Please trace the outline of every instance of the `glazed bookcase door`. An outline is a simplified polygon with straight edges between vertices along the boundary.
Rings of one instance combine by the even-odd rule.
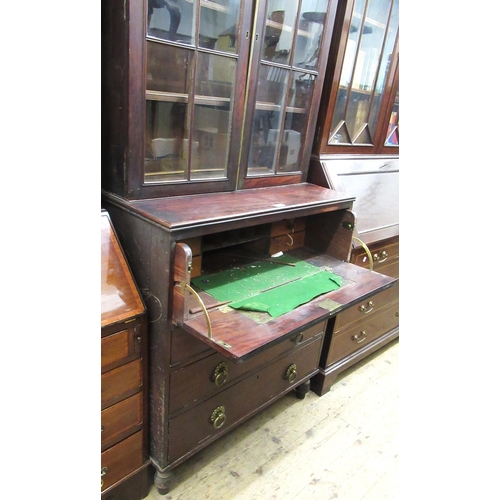
[[[249,40],[248,29],[243,36],[244,12],[243,3],[238,0],[147,0],[146,52],[144,180],[145,185],[173,185],[209,182],[220,183],[219,190],[235,188],[237,156],[241,130],[237,125],[241,120],[242,108],[237,99],[238,82],[246,72]]]
[[[399,16],[399,0],[354,0],[347,2],[344,16],[338,20],[337,26],[347,18],[350,24],[344,23],[342,38],[332,51],[329,63],[329,74],[332,79],[331,91],[325,84],[326,104],[325,126],[321,128],[320,153],[349,153],[374,154],[386,152],[398,155],[399,139],[399,95],[396,89],[397,85]]]
[[[103,189],[131,199],[205,193],[302,182],[306,180],[308,165],[338,0],[178,0],[108,0],[102,3],[102,75]]]
[[[255,43],[251,65],[246,111],[244,145],[240,166],[240,187],[251,187],[298,181],[305,176],[310,150],[310,136],[315,124],[315,111],[319,102],[322,79],[321,69],[326,65],[326,55],[329,45],[325,43],[331,35],[336,4],[327,0],[269,0],[260,2],[255,25]]]

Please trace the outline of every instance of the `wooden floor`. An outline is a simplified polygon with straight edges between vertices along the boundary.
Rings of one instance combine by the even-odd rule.
[[[398,471],[398,362],[399,344],[397,339],[340,375],[329,393],[320,398],[311,392],[301,401],[292,392],[174,469],[175,477],[170,492],[165,496],[160,496],[153,485],[146,500],[253,500],[326,500],[330,499],[363,500],[393,499],[397,497]]]

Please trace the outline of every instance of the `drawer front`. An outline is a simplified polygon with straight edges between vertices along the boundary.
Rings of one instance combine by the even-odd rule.
[[[317,371],[321,341],[320,337],[277,361],[250,375],[240,382],[214,396],[193,408],[169,420],[169,445],[168,450],[169,462],[173,462],[200,446],[203,442],[228,428],[276,397],[283,394],[304,381]],[[289,376],[294,380],[290,381],[285,377],[292,364],[296,364],[296,377],[293,379],[293,370],[289,371]]]
[[[101,411],[101,444],[111,441],[121,434],[131,430],[142,424],[142,392],[130,397],[106,409]]]
[[[336,316],[335,321],[335,330],[336,332],[353,322],[375,315],[384,307],[392,302],[398,300],[399,294],[399,288],[397,284],[366,299],[362,302],[343,311]]]
[[[108,371],[142,356],[143,346],[143,338],[147,333],[147,324],[144,318],[135,319],[126,325],[116,325],[101,331],[101,373]]]
[[[398,311],[399,301],[388,306],[372,316],[367,316],[366,320],[357,322],[352,326],[333,334],[333,339],[331,343],[326,362],[326,367],[335,362],[349,355],[399,325]]]
[[[140,358],[127,364],[114,369],[101,375],[101,405],[111,404],[121,397],[126,397],[130,395],[135,391],[140,390],[142,385],[142,363]]]
[[[322,322],[271,348],[241,364],[233,362],[221,354],[217,353],[182,368],[172,373],[170,377],[170,399],[169,414],[203,397],[223,390],[235,380],[244,374],[274,359],[278,356],[292,349],[297,349],[312,337],[323,334],[326,322]]]
[[[189,359],[189,358],[213,351],[208,345],[192,336],[180,327],[177,327],[173,329],[171,336],[171,349],[170,366],[175,366]]]
[[[101,340],[101,368],[103,368],[110,364],[118,362],[127,358],[129,354],[129,330],[123,330],[119,332],[106,337]]]
[[[384,242],[378,242],[368,245],[373,259],[373,270],[393,277],[399,277],[399,236],[395,239],[388,240]],[[362,267],[369,268],[369,259],[364,249],[360,248],[352,253],[351,262]],[[384,272],[384,270],[388,271],[390,272]]]
[[[127,475],[139,468],[143,463],[143,432],[139,431],[133,435],[117,444],[109,449],[101,453],[101,491],[105,490]]]

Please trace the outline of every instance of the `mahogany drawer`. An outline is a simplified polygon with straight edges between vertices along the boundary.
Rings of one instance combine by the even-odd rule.
[[[372,296],[360,303],[343,311],[336,316],[335,323],[335,331],[337,331],[349,324],[355,321],[375,315],[384,307],[392,302],[398,300],[399,294],[399,288],[397,284]]]
[[[129,396],[141,389],[142,385],[142,360],[138,359],[114,369],[101,375],[101,402],[102,406],[114,403],[119,399]]]
[[[142,336],[146,327],[145,322],[134,320],[126,326],[118,327],[116,332],[109,333],[109,328],[105,330],[101,339],[101,373],[109,370],[126,363],[141,356],[142,354]]]
[[[333,337],[329,347],[326,363],[327,366],[349,355],[358,349],[368,344],[385,333],[398,326],[399,322],[398,312],[399,302],[395,302],[382,309],[378,312],[339,331],[333,333]]]
[[[168,458],[169,462],[175,461],[199,447],[203,446],[204,442],[239,422],[271,401],[305,381],[317,372],[320,350],[322,343],[320,337],[315,340],[302,346],[280,359],[251,374],[241,381],[194,407],[169,420],[169,435]],[[296,377],[290,382],[286,377],[287,371],[292,365],[296,365]]]
[[[191,358],[213,350],[208,345],[192,336],[180,327],[176,327],[172,330],[171,339],[171,343],[170,366],[175,366]]]
[[[127,475],[139,468],[143,463],[143,431],[141,430],[107,450],[101,453],[101,491],[105,490]]]
[[[372,255],[373,263],[373,270],[393,277],[399,277],[399,237],[395,237],[390,239],[369,244],[368,247]],[[369,259],[363,248],[359,248],[352,253],[351,262],[359,266],[367,268],[369,267]]]
[[[101,444],[109,442],[115,439],[122,434],[132,430],[142,424],[143,417],[142,414],[142,391],[101,411]]]
[[[233,362],[221,354],[216,353],[171,373],[170,380],[170,391],[169,414],[201,398],[224,389],[242,375],[274,359],[289,350],[296,349],[315,336],[324,334],[326,322],[322,322],[307,329],[291,338],[280,343],[242,363]]]

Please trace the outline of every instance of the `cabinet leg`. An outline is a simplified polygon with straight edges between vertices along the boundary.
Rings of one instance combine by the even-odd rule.
[[[172,479],[172,473],[164,471],[156,470],[154,478],[154,483],[160,495],[165,495],[169,492],[170,486]]]
[[[311,384],[310,380],[307,380],[307,381],[301,384],[295,388],[296,395],[298,399],[304,399],[307,393],[310,389]]]

